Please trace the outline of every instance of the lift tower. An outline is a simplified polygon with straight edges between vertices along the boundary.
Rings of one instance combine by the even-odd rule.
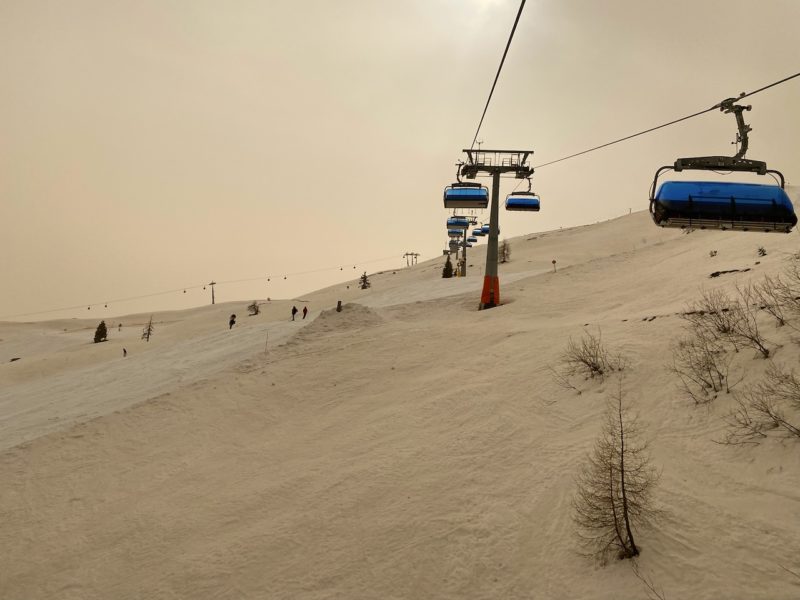
[[[533,150],[511,150],[463,149],[467,156],[467,162],[460,165],[460,175],[469,179],[474,179],[479,175],[488,175],[492,177],[492,193],[490,211],[490,227],[487,250],[484,282],[479,309],[491,308],[497,306],[500,302],[500,296],[498,270],[499,198],[500,178],[502,174],[513,173],[516,179],[525,179],[533,175],[534,169],[527,164],[528,157],[533,154]]]

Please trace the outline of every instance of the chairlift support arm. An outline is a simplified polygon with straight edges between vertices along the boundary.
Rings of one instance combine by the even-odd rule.
[[[726,114],[733,113],[736,119],[738,131],[735,143],[740,144],[739,149],[734,156],[711,156],[680,158],[676,159],[674,165],[661,167],[656,173],[651,192],[651,199],[655,191],[656,184],[660,175],[666,170],[672,169],[677,172],[692,170],[748,172],[763,175],[770,174],[776,176],[780,182],[781,187],[785,188],[785,180],[783,174],[775,170],[768,169],[766,162],[744,158],[749,146],[749,139],[748,134],[752,131],[752,127],[745,123],[743,113],[752,109],[752,105],[735,104],[737,100],[741,98],[743,94],[738,97],[725,99],[715,106]]]

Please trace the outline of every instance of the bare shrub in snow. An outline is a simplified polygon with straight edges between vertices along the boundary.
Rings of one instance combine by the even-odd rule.
[[[256,299],[251,304],[247,306],[247,310],[249,311],[250,316],[254,316],[260,314],[260,307]]]
[[[620,354],[612,355],[602,343],[601,333],[599,329],[597,336],[586,330],[579,341],[570,338],[561,359],[566,366],[566,375],[583,374],[589,377],[603,377],[611,372],[624,370],[625,360]]]
[[[732,357],[725,349],[724,345],[717,339],[708,335],[707,331],[702,330],[689,337],[681,339],[674,343],[672,347],[672,363],[667,368],[679,377],[681,390],[697,404],[704,404],[714,400],[720,391],[730,392],[730,388],[728,375]]]
[[[775,278],[776,290],[779,298],[778,302],[789,316],[794,317],[800,316],[800,265],[793,261],[784,271],[782,277]]]
[[[618,558],[631,558],[639,555],[639,548],[634,540],[634,532],[651,522],[656,514],[652,504],[651,493],[660,476],[651,465],[647,444],[642,439],[636,416],[631,414],[624,400],[624,395],[621,379],[618,388],[608,403],[603,431],[587,461],[577,478],[577,490],[573,499],[574,517],[580,539],[589,554],[604,563],[610,554],[615,553]]]
[[[735,309],[737,304],[721,290],[701,291],[701,297],[689,305],[686,312],[680,316],[689,323],[692,330],[709,339],[729,341],[738,350],[737,341],[733,334],[736,316]]]
[[[770,354],[769,343],[763,336],[759,328],[758,321],[759,297],[751,284],[743,287],[736,286],[736,298],[731,298],[722,290],[703,291],[699,300],[689,305],[689,309],[682,316],[689,324],[692,330],[709,339],[730,343],[736,351],[743,347],[750,347],[758,351],[762,357],[767,358]]]
[[[736,396],[737,406],[727,417],[728,431],[723,442],[731,444],[756,443],[767,437],[769,431],[778,431],[789,437],[800,437],[800,379],[795,374],[794,370],[786,371],[772,363],[768,367],[762,380],[749,386]]]
[[[743,345],[748,346],[756,350],[765,358],[770,357],[770,351],[767,345],[767,341],[760,332],[757,320],[759,304],[757,295],[752,285],[741,287],[737,285],[736,290],[740,300],[736,304],[734,326],[734,336],[738,338]]]
[[[784,310],[786,291],[786,286],[779,276],[773,278],[765,275],[761,282],[752,286],[752,290],[759,307],[774,318],[778,327],[783,327],[786,323],[786,318]]]

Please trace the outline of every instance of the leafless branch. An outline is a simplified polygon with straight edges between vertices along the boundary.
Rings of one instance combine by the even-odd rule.
[[[764,439],[771,430],[781,431],[787,437],[800,438],[800,380],[793,370],[786,372],[772,362],[768,367],[762,380],[745,388],[740,394],[736,394],[737,407],[727,416],[728,432],[722,443],[732,444],[758,443]],[[793,416],[785,416],[788,410]]]
[[[800,580],[800,574],[796,573],[796,572],[789,569],[783,565],[782,566],[779,562],[779,565],[782,569],[786,571],[792,575],[796,578]]]
[[[579,395],[583,392],[569,381],[569,377],[567,374],[560,372],[552,366],[547,366],[549,372],[550,372],[553,379],[559,386],[565,389],[575,391]]]
[[[745,344],[755,349],[765,358],[770,357],[770,350],[766,345],[768,342],[764,338],[759,329],[757,320],[758,298],[756,293],[752,285],[740,286],[736,285],[736,289],[740,300],[737,304],[737,308],[735,312],[737,317],[734,326],[734,335],[738,337]]]
[[[659,591],[656,587],[653,581],[640,572],[638,564],[636,560],[632,560],[631,564],[634,575],[646,586],[648,600],[667,600],[666,594],[663,591],[663,589]]]

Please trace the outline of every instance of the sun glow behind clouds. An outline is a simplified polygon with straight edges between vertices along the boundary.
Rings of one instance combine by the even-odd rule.
[[[469,0],[465,2],[462,1],[458,2],[450,2],[446,3],[453,7],[463,11],[473,11],[482,14],[490,10],[498,9],[503,10],[509,10],[519,6],[519,0]]]
[[[482,8],[487,8],[496,5],[507,4],[510,0],[472,0],[472,2]]]
[[[491,11],[495,12],[512,11],[519,6],[519,0],[471,0],[471,2],[479,12],[481,15]]]

